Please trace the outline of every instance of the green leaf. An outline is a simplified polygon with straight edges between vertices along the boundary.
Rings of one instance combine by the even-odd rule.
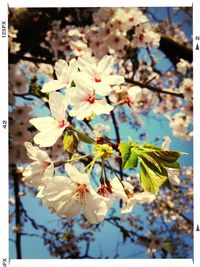
[[[81,132],[77,130],[74,131],[77,133],[78,138],[82,141],[86,143],[91,144],[95,143],[95,142],[92,138]]]
[[[153,144],[145,143],[142,146],[138,144],[138,142],[133,143],[130,137],[128,143],[120,142],[119,149],[121,153],[122,161],[122,166],[125,170],[125,168],[133,168],[137,166],[138,162],[138,157],[140,161],[140,179],[144,190],[151,192],[157,196],[160,186],[164,184],[173,190],[175,190],[170,184],[168,178],[167,168],[179,169],[180,167],[178,162],[178,158],[182,155],[187,153],[176,151],[165,150],[154,145]]]
[[[148,191],[156,195],[157,195],[160,187],[168,178],[168,175],[166,169],[161,165],[160,164],[158,169],[154,164],[153,164],[145,159],[141,159],[140,166],[140,179],[144,190]]]
[[[138,157],[131,145],[130,143],[128,144],[124,143],[126,142],[121,142],[119,146],[119,149],[121,153],[122,159],[122,166],[124,169],[129,168],[135,168],[137,166],[138,162]]]

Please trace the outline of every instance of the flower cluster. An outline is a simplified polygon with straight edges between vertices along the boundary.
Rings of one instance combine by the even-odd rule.
[[[130,212],[137,203],[144,203],[152,202],[156,196],[149,192],[133,193],[133,186],[129,183],[125,181],[120,181],[120,179],[116,177],[112,179],[101,180],[101,185],[95,189],[92,186],[88,175],[78,171],[75,167],[68,163],[65,164],[65,169],[68,175],[69,176],[54,176],[54,168],[57,166],[51,160],[46,152],[39,149],[38,147],[34,146],[26,141],[25,146],[27,150],[29,158],[34,161],[26,167],[23,172],[23,181],[38,188],[38,192],[37,197],[42,198],[42,203],[46,206],[53,212],[60,216],[69,218],[78,214],[82,211],[87,220],[92,224],[97,224],[103,221],[110,208],[111,208],[115,199],[122,200],[124,206],[121,211],[122,215]]]

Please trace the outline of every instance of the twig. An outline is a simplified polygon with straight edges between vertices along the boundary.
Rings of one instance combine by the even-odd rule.
[[[177,93],[173,91],[161,89],[150,85],[141,83],[137,81],[134,81],[130,79],[126,78],[125,81],[126,82],[134,85],[139,86],[142,88],[146,88],[152,91],[159,93],[172,95],[177,97],[184,98],[184,95],[181,93]]]
[[[112,110],[110,114],[111,114],[111,116],[113,124],[115,131],[116,139],[118,144],[119,144],[121,139],[120,136],[119,127],[115,117],[114,111]],[[123,179],[123,171],[121,162],[119,162],[120,173],[120,177],[122,181]],[[107,96],[106,99],[109,105],[110,103],[111,105],[111,102]]]

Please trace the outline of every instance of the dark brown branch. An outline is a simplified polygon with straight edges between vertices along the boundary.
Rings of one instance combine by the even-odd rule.
[[[32,57],[28,57],[21,54],[15,53],[17,54],[10,53],[9,56],[9,63],[16,63],[20,60],[23,60],[35,63],[44,63],[54,65],[54,62],[50,60],[40,58]]]
[[[138,86],[139,86],[143,88],[146,88],[152,91],[163,94],[167,94],[182,98],[184,98],[184,95],[181,93],[177,93],[173,91],[161,89],[150,85],[141,83],[137,81],[135,81],[127,78],[126,77],[125,82]]]
[[[179,62],[181,58],[191,63],[193,60],[193,53],[192,49],[189,45],[182,43],[179,42],[167,36],[162,35],[160,42],[159,51],[160,49],[175,66],[178,62]]]
[[[15,240],[16,248],[16,253],[17,259],[22,259],[21,246],[21,232],[20,234],[21,228],[21,212],[20,208],[21,204],[19,193],[19,184],[20,174],[16,173],[16,169],[17,168],[13,167],[13,171],[12,173],[14,185],[14,189],[15,205],[15,224],[18,229],[17,228]]]
[[[117,144],[119,144],[121,140],[120,135],[118,123],[115,117],[114,111],[112,110],[110,114],[111,114],[111,116],[115,132]],[[120,177],[122,181],[123,179],[123,172],[121,159],[119,163]],[[110,103],[111,105],[111,102],[107,96],[106,99],[109,105]]]

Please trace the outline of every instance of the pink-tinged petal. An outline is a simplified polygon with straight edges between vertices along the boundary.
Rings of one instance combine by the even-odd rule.
[[[94,194],[88,193],[86,198],[85,203],[82,207],[84,214],[84,215],[88,221],[92,224],[97,224],[103,221],[108,211],[108,208],[105,201],[103,197],[96,195],[98,196],[94,196]]]
[[[40,146],[41,147],[50,147],[54,145],[59,137],[62,135],[64,128],[55,129],[51,129],[51,130],[47,128],[45,131],[41,131],[40,133],[36,134],[34,138],[34,142]]]
[[[48,162],[51,161],[48,155],[45,151],[40,150],[38,147],[34,146],[29,142],[25,142],[24,144],[26,148],[28,157],[33,160],[40,161]]]
[[[117,75],[106,75],[108,76],[103,76],[102,80],[103,82],[108,84],[111,85],[118,85],[124,83],[124,81],[125,81],[123,76]]]
[[[81,202],[77,201],[77,199],[75,196],[62,203],[61,204],[60,206],[56,208],[56,213],[60,216],[66,217],[69,218],[73,217],[80,213],[81,209]]]
[[[50,131],[55,128],[57,128],[58,124],[58,122],[52,117],[42,117],[40,118],[34,118],[29,120],[29,121],[34,127],[40,131],[46,130],[49,129],[49,131]]]
[[[48,82],[44,84],[42,89],[41,92],[46,93],[47,93],[58,90],[65,87],[66,85],[66,84],[58,80],[55,80]]]
[[[51,112],[55,119],[59,121],[65,120],[65,113],[66,109],[65,102],[65,98],[61,93],[57,92],[54,92],[49,94],[49,104]]]
[[[94,85],[94,87],[96,94],[103,96],[105,96],[109,95],[112,90],[112,89],[109,84],[108,84],[104,82],[95,82]]]
[[[107,56],[104,56],[98,64],[97,73],[101,75],[104,74],[110,74],[113,69],[114,61],[113,57],[111,56],[105,55]]]
[[[61,59],[60,59],[55,63],[55,67],[54,67],[57,79],[60,80],[60,77],[64,68],[68,68],[68,65],[66,61]]]
[[[78,184],[82,184],[89,185],[90,183],[88,175],[82,173],[78,171],[75,167],[68,163],[66,165],[65,163],[65,168],[67,173],[74,183]]]
[[[93,109],[96,115],[105,114],[110,114],[110,111],[113,110],[113,107],[107,103],[105,99],[100,99],[102,100],[96,100],[94,104],[93,105]]]

